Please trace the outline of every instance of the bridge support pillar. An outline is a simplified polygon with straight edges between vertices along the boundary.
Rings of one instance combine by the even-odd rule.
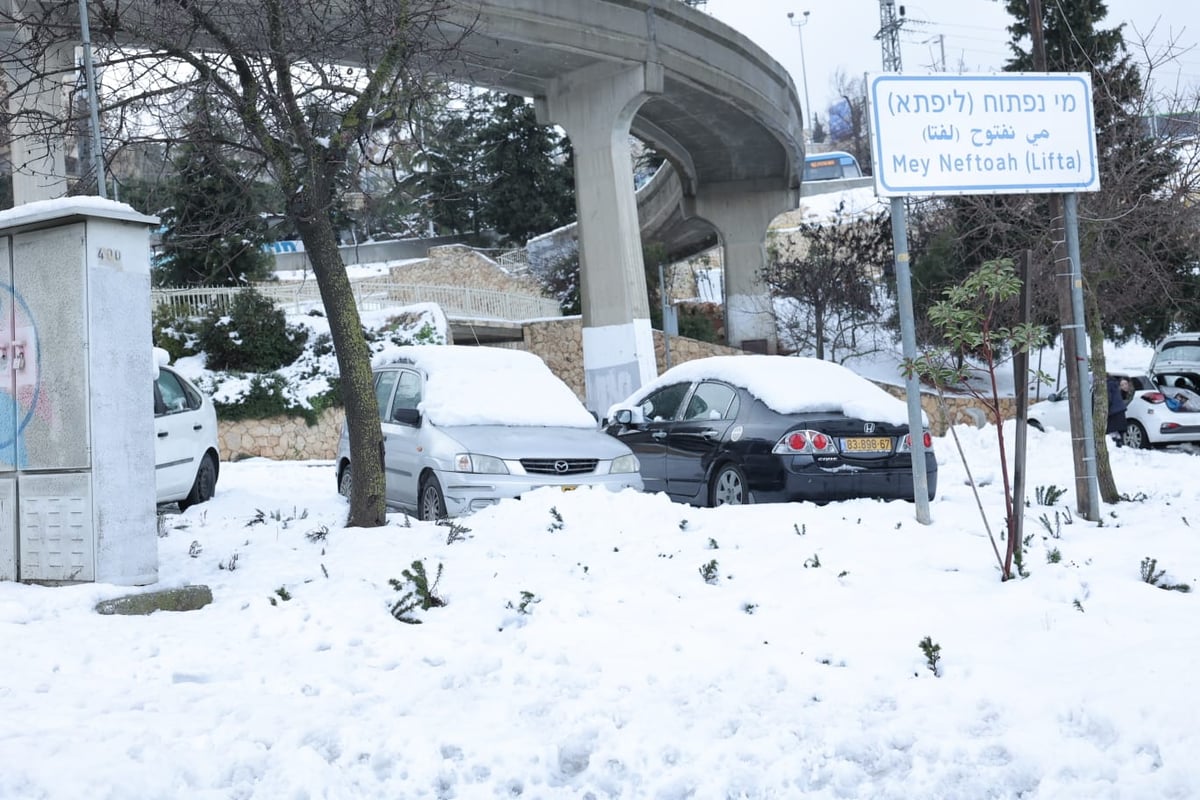
[[[587,408],[603,418],[608,408],[657,375],[629,143],[631,119],[648,96],[663,91],[662,65],[649,63],[633,67],[608,65],[578,71],[553,80],[545,97],[536,99],[540,121],[560,125],[567,133],[573,148],[581,278],[584,365]]]
[[[767,265],[766,236],[769,224],[779,214],[796,206],[797,192],[776,187],[764,187],[746,182],[702,185],[694,200],[695,213],[716,226],[723,248],[726,339],[731,346],[774,354],[778,346],[775,316],[769,292],[761,273]]]
[[[37,65],[8,61],[0,65],[13,92],[10,102],[11,126],[11,153],[14,206],[36,201],[65,197],[68,193],[64,152],[66,141],[65,81],[72,76],[74,68],[74,46],[61,45],[49,49]]]

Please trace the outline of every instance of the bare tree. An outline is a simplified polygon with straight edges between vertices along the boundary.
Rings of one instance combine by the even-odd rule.
[[[842,358],[875,350],[878,344],[872,337],[879,333],[877,323],[880,310],[880,277],[890,267],[892,251],[887,214],[855,215],[847,212],[844,200],[830,219],[805,223],[787,232],[785,240],[776,239],[772,247],[771,261],[762,274],[775,302],[777,324],[781,337],[791,347],[821,359],[837,360],[840,352]]]
[[[282,191],[285,215],[303,240],[325,306],[340,371],[354,473],[348,524],[372,527],[386,523],[381,431],[368,350],[331,216],[341,188],[359,161],[388,162],[407,141],[402,126],[425,97],[428,75],[436,63],[454,55],[465,29],[443,25],[450,3],[442,0],[187,0],[93,0],[87,4],[99,73],[103,75],[102,115],[123,143],[151,139],[169,141],[180,136],[182,112],[197,95],[237,123],[236,133],[221,145],[239,149],[243,159],[259,166]],[[39,3],[9,0],[0,12],[0,28],[12,35],[0,38],[10,118],[26,116],[21,130],[53,139],[64,134],[64,122],[21,100],[55,77],[45,75],[50,55],[80,40],[78,0],[51,0]]]
[[[865,79],[851,77],[840,67],[831,79],[838,101],[831,106],[829,122],[829,142],[834,147],[851,153],[858,161],[865,174],[873,174],[871,146],[869,138],[866,87]]]

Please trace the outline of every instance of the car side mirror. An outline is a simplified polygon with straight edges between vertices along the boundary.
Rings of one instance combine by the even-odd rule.
[[[630,426],[644,423],[644,415],[640,408],[620,408],[615,412],[613,420],[620,425]]]
[[[418,409],[412,408],[400,408],[393,411],[392,421],[396,423],[418,427],[421,422],[421,415]]]

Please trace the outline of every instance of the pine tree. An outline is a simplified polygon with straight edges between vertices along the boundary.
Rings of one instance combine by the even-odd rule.
[[[484,205],[484,217],[490,226],[507,239],[523,243],[531,237],[557,228],[573,220],[575,215],[573,175],[569,154],[562,137],[551,128],[537,123],[533,106],[519,96],[494,94],[490,98],[493,105],[492,113],[480,132],[478,140],[486,171],[491,177]]]
[[[164,228],[159,262],[155,269],[155,282],[162,286],[223,285],[241,285],[267,279],[274,259],[262,249],[266,238],[266,224],[258,213],[250,183],[237,162],[224,153],[218,137],[212,134],[213,120],[205,113],[203,100],[189,128],[193,134],[174,160],[175,174],[167,189],[169,206],[159,214]]]

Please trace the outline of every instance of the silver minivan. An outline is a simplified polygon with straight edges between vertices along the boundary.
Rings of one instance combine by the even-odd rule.
[[[597,421],[570,390],[537,356],[526,352],[499,348],[446,345],[414,345],[389,348],[372,361],[383,435],[387,504],[427,520],[462,515],[546,486],[569,490],[586,487],[642,490],[637,458],[626,445],[600,431]],[[347,432],[343,426],[336,463],[337,485],[342,495],[349,496],[354,476]]]

